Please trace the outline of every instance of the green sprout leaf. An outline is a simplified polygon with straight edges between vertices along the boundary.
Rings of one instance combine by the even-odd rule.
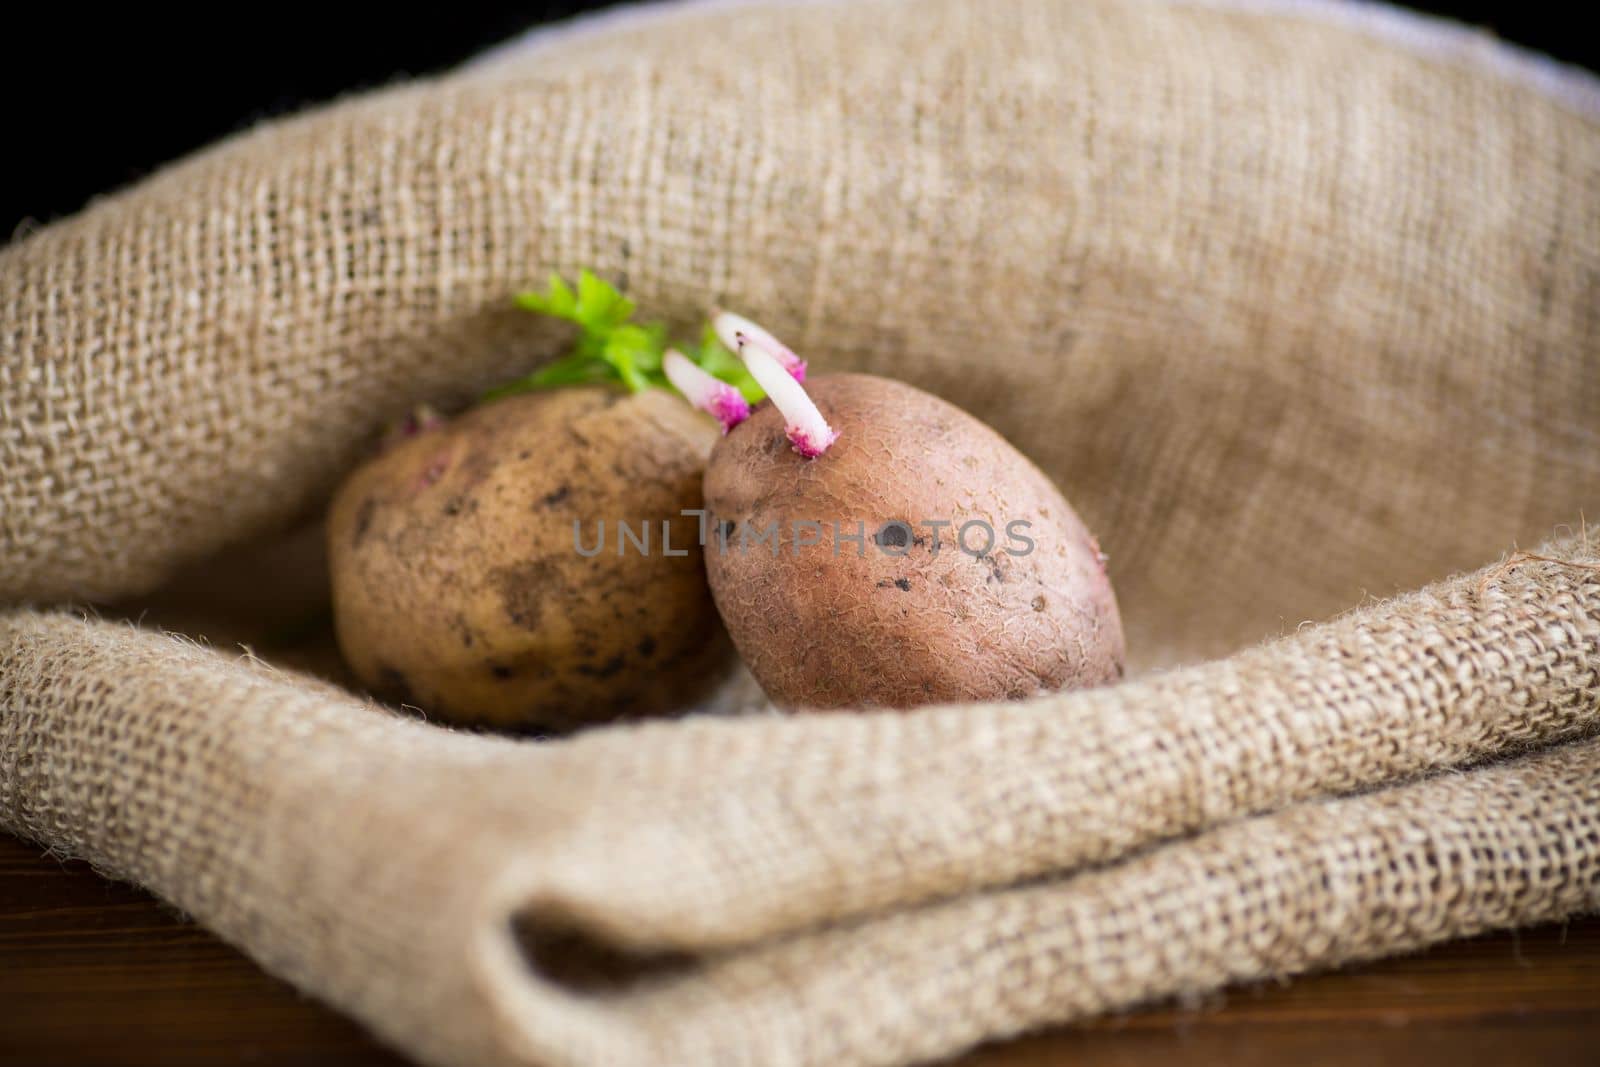
[[[586,270],[580,273],[575,310],[575,320],[589,332],[603,334],[620,327],[630,319],[635,309],[634,303],[625,297],[613,286]]]
[[[596,361],[586,354],[574,352],[555,361],[524,377],[489,390],[481,399],[486,402],[524,393],[575,385],[602,382],[615,377],[607,365]]]
[[[525,311],[570,322],[579,329],[568,353],[528,375],[490,390],[481,398],[486,402],[529,392],[585,384],[618,382],[634,393],[652,387],[671,388],[662,370],[663,355],[672,342],[662,323],[638,323],[631,321],[637,305],[610,283],[586,270],[580,272],[575,288],[557,274],[550,274],[545,291],[525,291],[515,298],[516,305]],[[712,375],[735,386],[753,404],[765,395],[736,355],[722,346],[708,323],[698,344],[682,344],[677,347]]]
[[[520,294],[516,299],[517,305],[525,310],[571,321],[576,321],[576,298],[571,289],[558,274],[551,273],[549,280],[547,292],[543,294],[531,291]]]

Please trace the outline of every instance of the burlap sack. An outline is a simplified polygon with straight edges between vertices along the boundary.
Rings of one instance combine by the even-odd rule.
[[[18,607],[0,620],[0,824],[152,887],[280,973],[427,1061],[442,1063],[894,1063],[942,1055],[988,1036],[1242,978],[1286,973],[1600,905],[1599,797],[1600,546],[1579,530],[1524,558],[1303,628],[1296,625],[1489,560],[1578,517],[1600,484],[1600,91],[1585,79],[1408,19],[1318,7],[1240,8],[1095,0],[883,2],[694,8],[542,39],[452,76],[352,100],[237,137],[0,253],[0,597],[40,602],[139,595],[224,546],[281,532],[311,514],[380,423],[419,398],[454,401],[548,353],[550,335],[506,306],[508,293],[552,268],[623,276],[646,309],[684,322],[717,299],[767,320],[820,366],[888,372],[947,395],[998,427],[1056,478],[1110,550],[1136,666],[1197,663],[1106,690],[1018,705],[795,719],[695,717],[541,745],[453,733],[384,712],[321,681],[114,622]],[[1520,762],[1395,783],[1539,747]]]

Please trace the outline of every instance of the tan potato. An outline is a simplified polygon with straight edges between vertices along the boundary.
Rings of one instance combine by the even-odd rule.
[[[839,439],[818,458],[804,459],[790,446],[783,417],[767,402],[715,447],[705,478],[705,499],[720,533],[705,549],[709,582],[726,625],[747,665],[774,702],[789,707],[915,706],[929,703],[1020,698],[1046,691],[1103,684],[1123,675],[1124,641],[1117,606],[1098,545],[1049,479],[994,431],[949,403],[900,382],[864,375],[817,377],[805,386]],[[777,556],[759,535],[776,526]],[[994,546],[983,555],[986,528],[994,532]]]
[[[451,722],[509,728],[561,728],[679,708],[707,690],[733,658],[703,578],[698,519],[679,512],[700,507],[702,470],[718,431],[669,392],[653,389],[633,395],[596,385],[524,395],[481,406],[394,446],[353,473],[338,492],[329,515],[328,535],[338,638],[352,669],[374,692]],[[649,553],[620,538],[617,521],[626,520],[637,539],[649,525]],[[579,554],[573,527],[579,522],[583,550],[595,549],[597,521],[605,522],[603,550],[592,556]],[[662,544],[663,521],[671,532],[669,545]]]

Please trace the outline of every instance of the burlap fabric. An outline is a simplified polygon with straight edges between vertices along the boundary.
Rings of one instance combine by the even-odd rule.
[[[197,560],[307,518],[381,423],[419,398],[454,401],[550,352],[550,334],[506,306],[508,293],[552,268],[622,276],[647,310],[685,322],[714,298],[760,316],[819,365],[892,373],[953,398],[1000,429],[1057,479],[1110,551],[1136,667],[1190,663],[1106,690],[1014,705],[863,716],[692,718],[540,744],[458,734],[391,714],[306,675],[72,610],[14,608],[0,620],[0,825],[154,888],[278,973],[359,1017],[390,1041],[433,1063],[897,1063],[942,1055],[989,1036],[1246,978],[1297,971],[1600,905],[1600,657],[1600,543],[1577,529],[1524,558],[1397,596],[1575,523],[1600,486],[1600,99],[1591,83],[1415,26],[1400,36],[1312,11],[1076,0],[884,2],[686,11],[526,48],[450,77],[370,95],[241,135],[0,253],[0,596],[39,603],[141,596]]]

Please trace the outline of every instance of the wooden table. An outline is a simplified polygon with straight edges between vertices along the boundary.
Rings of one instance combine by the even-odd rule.
[[[1311,1067],[1318,1064],[1401,1065],[1600,1065],[1600,919],[1591,919],[1457,942],[1420,954],[1285,983],[1233,989],[1200,1005],[1168,1006],[987,1047],[960,1061],[959,1067],[1043,1067],[1048,1064]],[[361,1028],[261,972],[245,958],[141,891],[102,879],[81,863],[62,864],[33,846],[0,833],[0,1063],[8,1065],[216,1065],[401,1065],[407,1061],[377,1045]]]

